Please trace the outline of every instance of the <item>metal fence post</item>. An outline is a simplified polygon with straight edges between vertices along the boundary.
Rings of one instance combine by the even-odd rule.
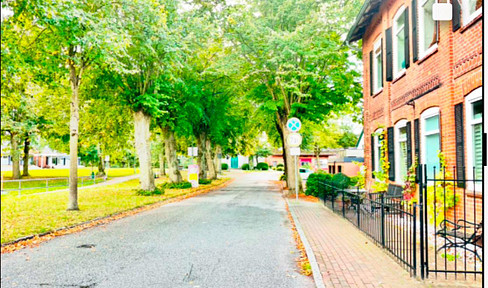
[[[421,279],[424,279],[425,275],[424,266],[424,248],[425,250],[424,243],[424,218],[423,216],[424,212],[423,187],[423,180],[422,173],[423,171],[422,166],[420,166],[418,178],[419,180],[419,202],[420,210],[419,208],[420,228],[420,267]]]
[[[385,221],[384,196],[383,194],[380,194],[381,208],[381,241],[383,248],[385,245]]]
[[[22,181],[18,180],[19,183],[18,196],[21,196],[21,182]]]
[[[413,230],[411,239],[413,239],[413,250],[412,248],[413,254],[412,256],[413,260],[413,275],[416,276],[417,276],[417,257],[416,259],[417,253],[417,247],[416,243],[417,243],[416,239],[417,239],[416,235],[417,235],[416,231],[417,229],[416,220],[417,204],[414,204],[413,207]]]
[[[341,191],[342,195],[342,212],[344,219],[345,217],[345,200],[344,191]]]
[[[332,188],[333,193],[331,197],[331,206],[333,211],[335,210],[334,208],[335,198],[336,198],[335,194],[336,190],[335,192],[335,187]]]
[[[48,180],[47,178],[46,180],[46,192],[48,192],[49,191]]]
[[[357,216],[357,226],[360,230],[361,229],[360,226],[360,210],[361,200],[358,192],[357,197],[357,210],[356,208]]]

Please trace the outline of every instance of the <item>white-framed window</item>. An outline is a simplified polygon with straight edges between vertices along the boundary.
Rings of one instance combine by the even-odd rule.
[[[405,15],[404,17],[405,6],[401,6],[398,10],[394,17],[393,22],[393,77],[396,78],[400,76],[404,72],[406,68],[405,49]]]
[[[419,47],[419,58],[421,58],[428,54],[432,51],[437,47],[437,28],[436,21],[433,20],[432,15],[432,6],[435,2],[435,0],[420,0],[418,7],[418,17],[419,23],[418,27]]]
[[[421,114],[421,156],[421,163],[424,163],[427,167],[427,178],[433,179],[435,175],[439,172],[440,168],[439,154],[440,150],[440,126],[439,107],[434,107],[428,109]]]
[[[465,98],[466,124],[466,130],[467,164],[466,171],[468,180],[474,180],[472,179],[481,180],[482,178],[482,159],[483,155],[482,140],[483,136],[482,131],[483,110],[482,95],[482,87],[473,91]],[[473,189],[473,183],[468,182],[468,188]],[[477,188],[481,188],[481,183],[475,187]]]
[[[462,3],[462,10],[463,24],[465,25],[469,24],[472,20],[479,16],[482,12],[482,0],[463,0]]]
[[[383,59],[382,46],[382,38],[380,37],[376,40],[374,44],[373,57],[373,94],[375,94],[379,92],[383,89],[383,62],[382,57]]]
[[[398,183],[403,183],[405,178],[407,174],[408,167],[407,166],[407,127],[406,129],[407,120],[399,120],[394,127],[395,139],[396,139],[395,144],[395,174],[396,172],[395,178]]]
[[[377,129],[374,133],[374,148],[373,146],[374,152],[374,163],[375,167],[373,167],[373,171],[382,171],[381,158],[382,160],[382,151],[383,133],[383,129],[379,128],[381,129]]]

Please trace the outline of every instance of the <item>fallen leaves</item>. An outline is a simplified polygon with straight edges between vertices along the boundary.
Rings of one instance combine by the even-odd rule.
[[[288,219],[289,219],[292,226],[293,236],[295,240],[296,246],[300,253],[300,255],[296,260],[301,273],[302,274],[306,276],[311,276],[312,274],[312,270],[308,258],[306,254],[305,248],[302,241],[301,240],[296,228],[293,218],[291,215],[288,204],[285,202],[286,209],[288,214]]]

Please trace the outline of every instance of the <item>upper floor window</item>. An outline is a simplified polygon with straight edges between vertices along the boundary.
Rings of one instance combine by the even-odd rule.
[[[406,68],[405,46],[406,40],[405,34],[407,33],[405,25],[406,19],[405,8],[403,5],[397,12],[394,18],[393,23],[393,54],[394,52],[393,61],[393,75],[396,79]]]
[[[480,181],[482,178],[482,148],[482,137],[483,139],[482,130],[483,107],[482,100],[482,88],[478,88],[469,94],[466,98],[466,135],[467,151],[468,155],[467,160],[467,167],[468,179],[471,180],[475,179]]]
[[[374,43],[373,60],[373,94],[380,92],[383,87],[383,67],[382,62],[383,64],[382,56],[383,58],[382,47],[382,38],[380,38]]]
[[[418,7],[419,11],[418,12],[419,23],[418,27],[419,41],[419,59],[426,55],[434,49],[435,49],[437,41],[437,28],[436,21],[433,20],[432,15],[432,6],[436,0],[420,0]]]
[[[463,21],[464,25],[466,25],[481,14],[482,10],[482,0],[464,0],[462,1]]]

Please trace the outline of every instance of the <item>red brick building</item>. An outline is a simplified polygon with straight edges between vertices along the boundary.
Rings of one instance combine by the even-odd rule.
[[[452,0],[453,12],[452,21],[433,21],[432,16],[432,6],[435,0],[366,0],[347,38],[347,42],[362,40],[363,62],[365,159],[367,183],[368,188],[373,182],[372,171],[380,170],[382,137],[378,135],[382,131],[386,131],[387,147],[387,161],[391,164],[387,176],[393,183],[403,184],[408,169],[416,158],[428,167],[428,176],[432,177],[434,165],[439,171],[439,163],[438,151],[442,151],[448,167],[456,166],[456,178],[481,179],[482,169],[482,61],[482,0]],[[471,183],[468,190],[478,190],[478,195],[465,200],[481,199],[481,182],[478,186]]]

